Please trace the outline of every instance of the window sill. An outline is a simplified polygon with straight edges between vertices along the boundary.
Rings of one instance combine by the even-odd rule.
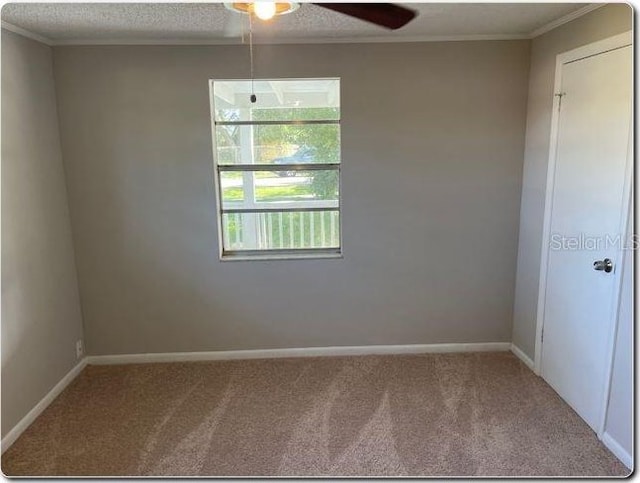
[[[239,254],[225,254],[220,257],[220,261],[224,262],[243,261],[260,261],[283,260],[297,260],[320,259],[340,259],[344,258],[343,254],[340,252],[325,253],[320,252],[316,253],[305,253],[297,254],[293,253],[281,254],[253,254],[249,255]]]

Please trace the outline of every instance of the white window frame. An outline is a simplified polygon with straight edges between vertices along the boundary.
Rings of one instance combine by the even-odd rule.
[[[240,121],[224,122],[216,121],[214,86],[215,82],[245,81],[250,79],[210,79],[209,83],[214,179],[216,202],[216,213],[218,233],[219,259],[225,261],[306,259],[343,258],[342,178],[341,174],[342,156],[340,143],[340,163],[313,163],[289,165],[280,165],[284,168],[275,168],[270,164],[261,164],[221,165],[217,163],[216,126],[225,125],[255,125],[274,124],[278,125],[297,124],[311,125],[316,124],[336,124],[341,127],[341,119],[294,121]],[[338,211],[338,247],[282,249],[225,250],[224,241],[223,215],[237,213],[282,213]],[[312,200],[278,204],[277,208],[270,207],[268,202],[258,202],[254,200],[253,181],[250,176],[243,176],[243,187],[247,188],[244,195],[249,199],[242,202],[243,207],[223,208],[221,180],[220,173],[226,171],[242,172],[246,174],[263,170],[274,171],[291,171],[336,170],[338,177],[338,201]],[[325,78],[284,78],[256,79],[256,81],[289,81],[334,80],[340,81],[339,77]]]

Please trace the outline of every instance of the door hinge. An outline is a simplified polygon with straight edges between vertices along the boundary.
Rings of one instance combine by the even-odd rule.
[[[541,344],[544,340],[544,328],[542,328],[541,337]]]
[[[558,97],[558,111],[560,111],[562,103],[562,101],[563,97],[567,94],[564,92],[560,92],[562,93],[557,93],[553,95],[556,97]]]

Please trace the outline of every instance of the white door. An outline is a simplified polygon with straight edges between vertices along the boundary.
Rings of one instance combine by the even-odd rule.
[[[613,308],[616,303],[616,279],[621,273],[620,246],[624,239],[622,231],[627,193],[625,181],[631,175],[627,165],[632,108],[632,49],[627,46],[562,64],[555,167],[552,189],[549,245],[543,318],[541,375],[595,431],[599,431],[609,373],[611,335],[615,321]],[[609,258],[613,266],[611,271],[601,262]]]

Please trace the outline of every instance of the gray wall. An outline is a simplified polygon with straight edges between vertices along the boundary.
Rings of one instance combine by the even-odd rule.
[[[82,337],[82,325],[64,176],[59,139],[51,51],[49,47],[2,30],[2,149],[2,335],[1,340],[2,362],[2,437],[76,364],[75,342]]]
[[[631,29],[632,11],[628,5],[622,4],[607,5],[532,40],[526,128],[526,137],[520,220],[520,227],[513,329],[513,342],[533,360],[534,356],[537,306],[547,169],[549,151],[556,55],[560,53],[618,34]]]
[[[529,41],[499,41],[404,44],[259,46],[255,49],[257,77],[342,77],[342,100],[344,259],[288,261],[218,262],[207,80],[211,78],[243,78],[249,76],[247,46],[55,47],[54,59],[63,146],[88,352],[103,354],[381,344],[511,341],[511,334],[529,56]]]

